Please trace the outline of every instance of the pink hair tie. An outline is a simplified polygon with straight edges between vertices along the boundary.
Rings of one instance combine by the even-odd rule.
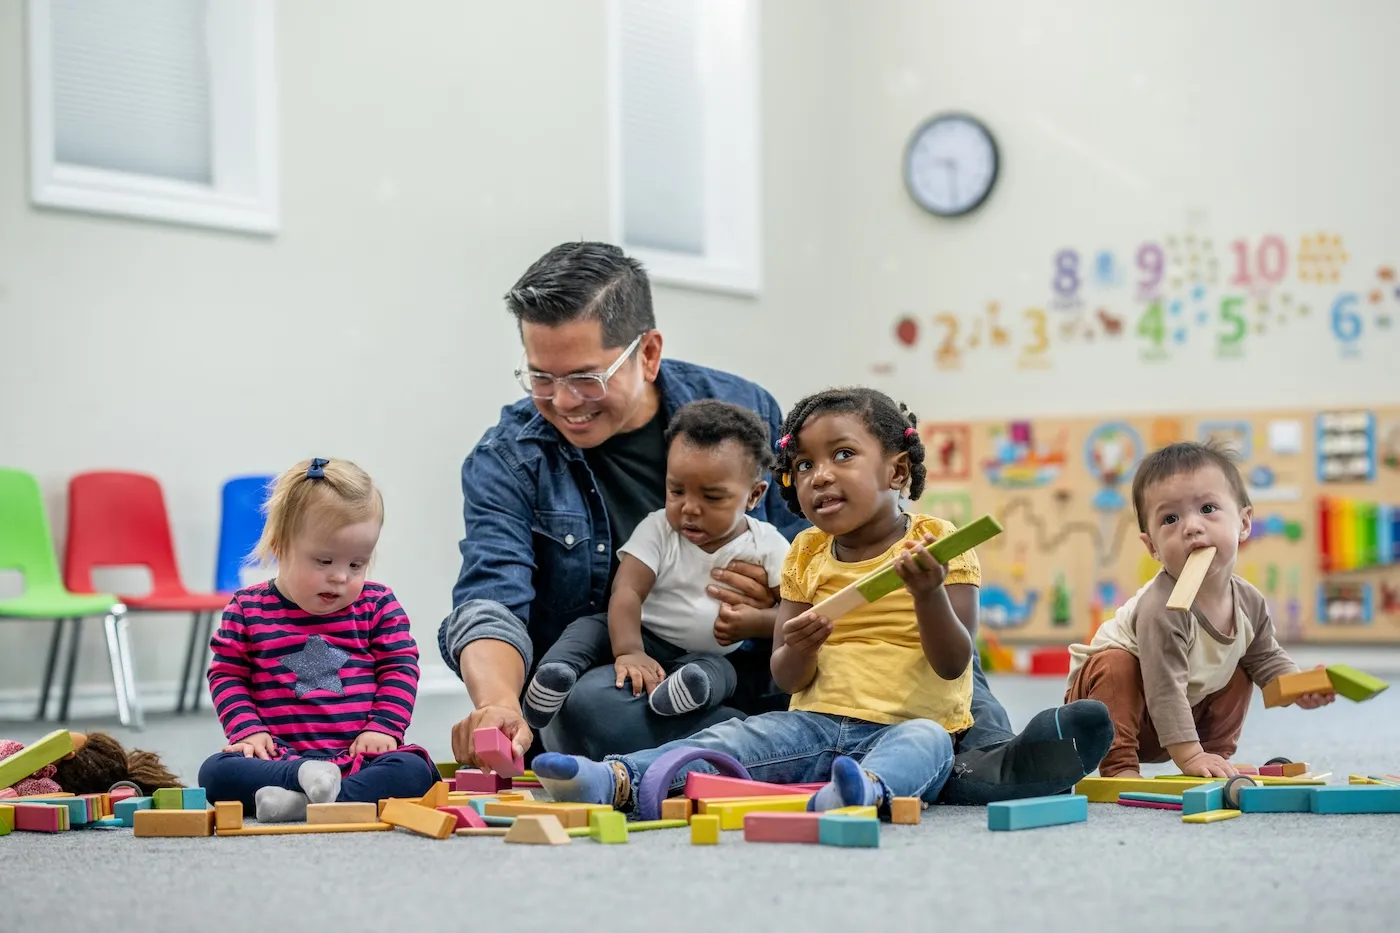
[[[779,439],[778,445],[780,449],[786,449],[791,436],[790,434],[786,434]]]
[[[908,427],[904,433],[904,436],[907,438],[912,436],[917,433],[916,429],[912,427]]]

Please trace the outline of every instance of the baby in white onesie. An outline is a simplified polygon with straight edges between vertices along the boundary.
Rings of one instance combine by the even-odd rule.
[[[747,515],[766,492],[771,453],[766,423],[753,412],[716,400],[700,400],[679,409],[665,432],[668,444],[665,506],[643,518],[621,549],[607,614],[586,616],[573,622],[543,656],[525,694],[524,717],[534,729],[544,728],[552,719],[581,673],[612,658],[620,687],[629,682],[635,696],[647,692],[650,708],[659,715],[672,716],[717,707],[732,695],[738,683],[734,667],[725,657],[747,639],[772,637],[773,612],[755,612],[749,621],[718,623],[721,603],[707,593],[713,570],[740,560],[763,567],[776,604],[781,569],[790,544],[774,526]]]

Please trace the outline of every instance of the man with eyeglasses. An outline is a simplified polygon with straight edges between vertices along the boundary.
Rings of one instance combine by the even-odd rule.
[[[454,609],[439,627],[442,659],[463,679],[476,709],[452,728],[455,760],[480,768],[471,741],[475,729],[494,725],[506,731],[518,753],[531,756],[540,749],[522,715],[521,696],[534,665],[569,623],[585,615],[605,612],[619,546],[643,517],[664,505],[665,429],[672,412],[698,398],[718,398],[759,412],[776,438],[781,422],[780,409],[768,391],[741,377],[661,356],[662,338],[656,328],[645,270],[613,245],[586,242],[561,244],[536,261],[505,297],[518,321],[525,353],[516,375],[529,397],[508,406],[467,457],[462,468],[465,534],[460,544],[463,561],[453,596]],[[611,663],[582,674],[542,737],[547,750],[597,759],[660,745],[735,716],[787,708],[788,697],[774,687],[769,670],[775,607],[762,566],[736,563],[718,574],[710,593],[720,602],[719,619],[749,642],[729,655],[740,683],[728,706],[673,718],[652,715],[645,697],[617,687]],[[980,805],[994,800],[1059,793],[1096,767],[1114,736],[1106,706],[1087,700],[1038,713],[1017,736],[974,656],[973,726],[956,738],[957,756],[942,801]],[[791,539],[809,523],[788,510],[770,476],[769,489],[752,513]]]
[[[520,697],[534,664],[568,624],[585,615],[605,612],[619,547],[647,514],[664,506],[666,459],[664,431],[672,413],[689,401],[715,397],[760,413],[775,438],[781,419],[780,407],[765,389],[740,377],[662,356],[662,338],[655,326],[649,283],[642,266],[612,245],[588,242],[561,244],[533,264],[505,297],[518,321],[525,353],[516,374],[528,397],[507,407],[466,459],[462,471],[465,535],[460,544],[463,560],[453,597],[454,610],[440,626],[439,643],[445,663],[462,676],[476,709],[453,729],[456,760],[476,765],[470,734],[483,725],[503,727],[519,751],[539,749],[521,714]],[[775,688],[768,668],[775,607],[762,566],[736,562],[714,580],[710,594],[720,601],[719,617],[750,642],[730,656],[741,682],[729,704],[704,713],[661,718],[650,712],[646,698],[617,688],[611,663],[583,674],[542,738],[551,751],[599,756],[654,746],[738,715],[786,707],[787,697]],[[772,483],[751,515],[774,524],[789,540],[808,523],[788,510]]]

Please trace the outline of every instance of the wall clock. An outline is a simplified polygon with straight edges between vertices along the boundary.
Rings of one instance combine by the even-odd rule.
[[[968,114],[948,113],[935,116],[923,123],[912,135],[905,152],[904,167],[905,184],[913,200],[929,212],[941,217],[955,217],[971,213],[988,198],[997,180],[999,169],[999,151],[994,137],[982,122]]]

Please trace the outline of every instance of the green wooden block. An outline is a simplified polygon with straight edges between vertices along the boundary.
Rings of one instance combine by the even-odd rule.
[[[593,810],[589,816],[589,834],[595,841],[605,844],[613,844],[626,843],[628,839],[628,833],[626,816],[618,811]]]
[[[880,823],[877,819],[847,815],[824,815],[819,818],[819,844],[843,847],[878,847]]]
[[[1224,783],[1212,783],[1189,788],[1183,791],[1181,798],[1183,816],[1198,813],[1203,813],[1224,808],[1223,791]]]
[[[987,541],[1002,531],[1000,524],[991,516],[984,516],[938,540],[927,549],[941,563],[945,564],[955,557]],[[904,584],[892,566],[858,583],[857,588],[868,602],[873,602],[899,589]]]
[[[153,805],[155,809],[185,809],[184,804],[183,788],[161,788],[156,790],[153,796]]]
[[[8,788],[50,764],[55,763],[73,751],[72,739],[68,730],[56,730],[17,752],[0,761],[0,788]]]
[[[440,775],[443,780],[451,781],[461,766],[456,762],[437,762],[436,766]]]
[[[1337,693],[1355,702],[1365,701],[1387,689],[1389,684],[1377,678],[1347,665],[1337,664],[1326,667],[1327,673]]]
[[[0,836],[6,835],[13,831],[15,819],[13,806],[0,803]]]

